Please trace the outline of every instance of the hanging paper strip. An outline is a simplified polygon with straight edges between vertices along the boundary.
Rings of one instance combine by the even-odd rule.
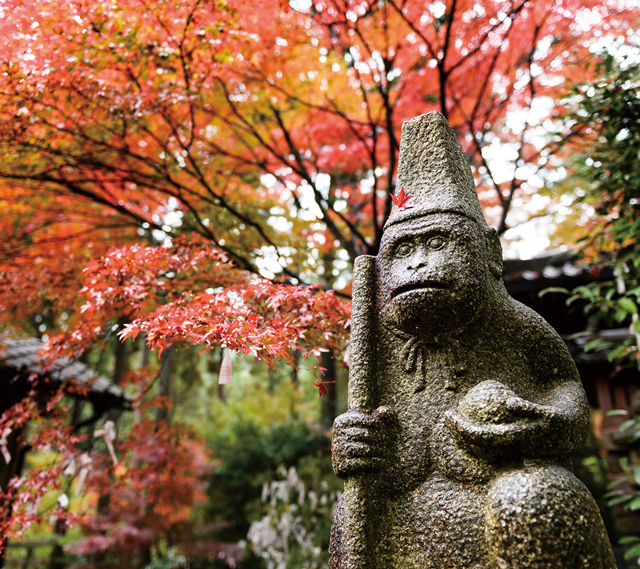
[[[232,368],[230,351],[226,347],[224,350],[223,358],[220,370],[218,384],[232,384]]]

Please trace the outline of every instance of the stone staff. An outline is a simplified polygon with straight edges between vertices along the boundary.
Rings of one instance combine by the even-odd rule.
[[[375,266],[376,257],[364,255],[355,259],[354,265],[351,326],[350,361],[348,393],[348,408],[365,413],[372,413],[375,406]],[[345,555],[345,569],[375,569],[374,553],[371,549],[373,525],[371,521],[371,495],[374,483],[370,475],[364,474],[346,480],[344,494],[346,504],[343,540]]]

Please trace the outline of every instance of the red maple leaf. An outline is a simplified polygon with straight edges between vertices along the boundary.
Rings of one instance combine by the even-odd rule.
[[[397,196],[391,195],[391,198],[394,204],[400,209],[407,207],[407,202],[416,196],[412,195],[405,195],[404,188],[403,186]]]
[[[97,261],[92,258],[90,258],[89,262],[83,270],[83,272],[85,272],[89,274],[92,274],[98,271],[101,267],[101,266]]]
[[[319,397],[321,398],[324,393],[329,394],[329,391],[326,385],[331,383],[335,383],[335,381],[329,381],[325,382],[321,380],[320,381],[312,382],[314,386],[318,387],[319,391]]]

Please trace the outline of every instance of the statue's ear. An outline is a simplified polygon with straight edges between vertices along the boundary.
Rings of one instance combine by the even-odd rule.
[[[499,236],[497,232],[494,228],[488,227],[486,233],[487,253],[489,269],[496,279],[501,279],[503,272],[503,264],[502,249]]]

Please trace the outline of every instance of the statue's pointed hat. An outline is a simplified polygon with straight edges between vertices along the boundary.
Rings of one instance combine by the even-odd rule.
[[[443,115],[437,112],[432,112],[414,118],[404,123],[402,129],[396,187],[396,196],[404,188],[405,195],[414,195],[405,207],[394,206],[385,227],[410,219],[433,213],[455,213],[466,217],[486,227],[486,222],[481,209],[470,167],[462,148],[454,132]]]

